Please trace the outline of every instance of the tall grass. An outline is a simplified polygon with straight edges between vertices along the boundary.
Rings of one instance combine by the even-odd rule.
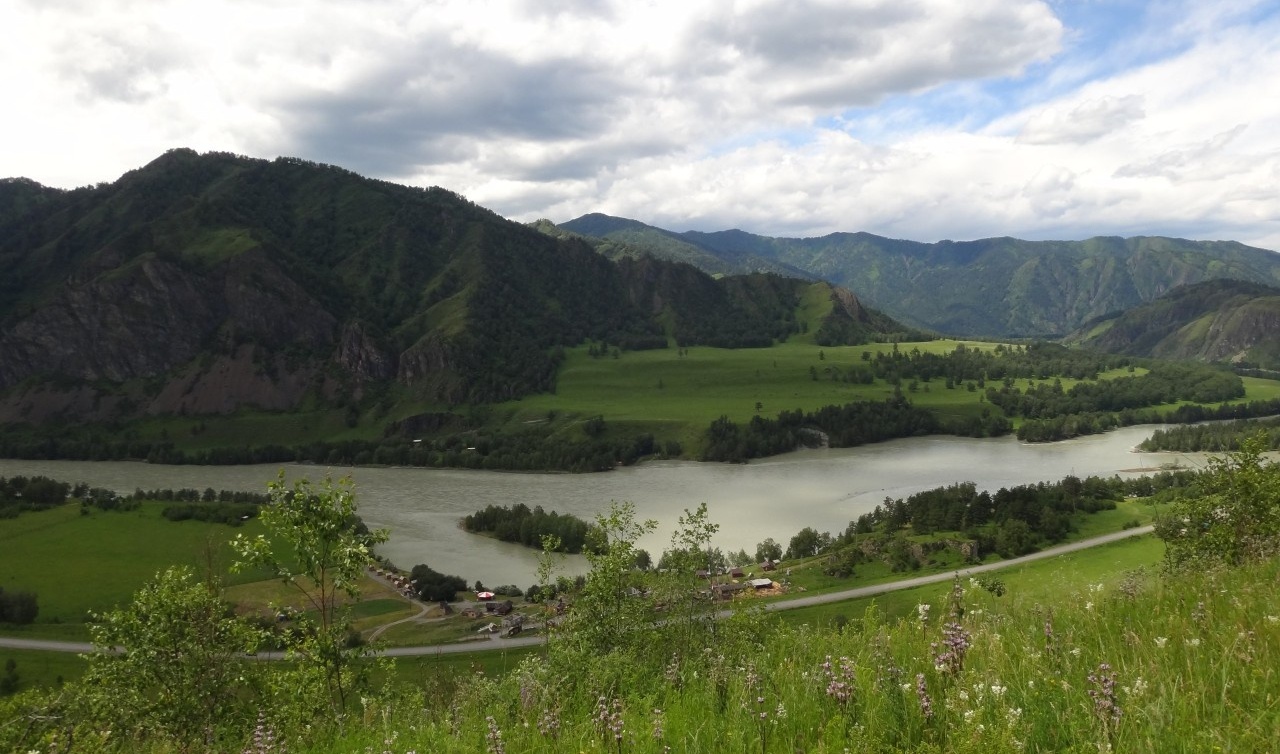
[[[478,674],[459,687],[449,703],[426,708],[415,692],[365,703],[358,724],[325,741],[290,740],[288,750],[298,752],[687,752],[1016,752],[1020,751],[1271,752],[1280,740],[1280,605],[1275,600],[1280,560],[1236,569],[1168,578],[1134,571],[1066,593],[1049,603],[1011,593],[996,598],[972,582],[956,583],[952,593],[920,606],[909,618],[887,620],[873,610],[838,631],[782,624],[760,614],[740,616],[722,625],[715,645],[689,657],[677,646],[663,647],[662,662],[617,656],[570,656],[573,648],[553,645],[501,680]]]

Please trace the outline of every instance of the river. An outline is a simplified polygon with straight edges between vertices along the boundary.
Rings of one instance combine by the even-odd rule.
[[[353,476],[361,515],[370,526],[390,528],[390,540],[378,550],[403,569],[420,563],[490,585],[514,584],[524,588],[533,582],[538,557],[533,550],[465,533],[457,526],[460,517],[491,504],[510,505],[518,502],[592,519],[613,501],[633,502],[639,518],[655,518],[660,527],[639,543],[658,558],[682,512],[706,502],[712,521],[720,526],[715,544],[725,549],[754,551],[755,544],[771,536],[785,547],[790,537],[805,526],[835,533],[884,500],[967,480],[987,490],[1040,481],[1056,481],[1068,475],[1129,475],[1167,463],[1203,466],[1203,454],[1162,453],[1140,454],[1131,450],[1156,428],[1141,426],[1050,444],[1024,444],[1011,437],[979,439],[938,436],[904,439],[850,449],[803,450],[742,465],[671,461],[647,463],[596,475],[537,474],[408,468],[332,468],[291,464],[284,467],[289,477]],[[281,466],[167,466],[130,462],[30,461],[0,459],[0,476],[41,475],[129,492],[137,488],[205,488],[264,491]],[[572,574],[586,569],[582,558],[568,558],[564,569]]]

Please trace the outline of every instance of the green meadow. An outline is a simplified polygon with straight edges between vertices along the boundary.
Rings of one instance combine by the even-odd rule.
[[[173,565],[188,565],[200,573],[226,574],[233,558],[228,543],[235,533],[256,534],[262,531],[254,520],[235,528],[192,521],[172,522],[161,516],[165,504],[144,502],[136,511],[106,512],[70,504],[42,511],[29,512],[0,523],[0,548],[5,552],[0,564],[0,584],[12,589],[34,591],[38,594],[40,614],[31,631],[58,633],[57,624],[81,624],[88,613],[105,611],[130,601],[134,592],[159,571]],[[261,580],[263,574],[229,575],[230,584]]]

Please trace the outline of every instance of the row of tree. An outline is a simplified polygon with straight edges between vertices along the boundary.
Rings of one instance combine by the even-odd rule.
[[[1280,412],[1280,399],[1208,406],[1196,404],[1184,404],[1171,411],[1152,409],[1127,409],[1117,412],[1102,412],[1086,414],[1075,414],[1044,419],[1027,419],[1018,427],[1017,438],[1027,442],[1046,442],[1105,432],[1118,427],[1140,424],[1182,424],[1218,420],[1228,420],[1273,415]]]
[[[150,463],[180,465],[243,465],[289,463],[312,463],[328,465],[384,465],[501,470],[553,470],[575,472],[601,471],[633,463],[652,454],[678,455],[682,450],[677,442],[658,444],[651,433],[643,433],[619,437],[604,431],[580,439],[552,432],[548,429],[533,429],[511,434],[489,432],[412,440],[400,436],[373,440],[315,441],[298,446],[266,445],[183,450],[169,441],[117,441],[103,435],[83,438],[0,436],[0,456],[33,460],[145,460]]]
[[[1183,401],[1202,403],[1215,403],[1241,398],[1246,393],[1241,379],[1231,372],[1206,365],[1190,364],[1156,363],[1146,374],[1106,380],[1080,382],[1065,390],[1060,380],[1032,385],[1023,390],[1016,387],[1011,380],[1006,380],[1000,388],[988,387],[986,393],[987,401],[1003,410],[1007,416],[1040,419],[1098,412],[1118,412]]]
[[[1280,417],[1263,420],[1252,420],[1244,419],[1221,423],[1199,424],[1156,430],[1151,437],[1139,444],[1139,448],[1146,451],[1205,452],[1226,452],[1239,450],[1244,440],[1257,437],[1261,433],[1265,439],[1266,446],[1271,449],[1280,448]]]
[[[851,447],[897,438],[942,433],[981,437],[1005,434],[1011,430],[1010,421],[987,410],[979,415],[943,421],[935,413],[915,406],[900,393],[883,401],[862,401],[823,407],[811,412],[799,410],[780,412],[775,419],[755,416],[745,425],[739,425],[725,416],[713,421],[706,433],[702,460],[737,462],[787,452],[802,446],[828,445],[832,447]]]

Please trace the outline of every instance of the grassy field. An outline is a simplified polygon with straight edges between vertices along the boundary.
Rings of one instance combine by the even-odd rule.
[[[616,357],[592,358],[586,346],[568,349],[553,392],[473,410],[488,427],[513,431],[544,423],[558,431],[573,431],[583,420],[600,414],[619,436],[648,431],[660,439],[677,439],[688,449],[696,449],[707,426],[722,415],[741,423],[758,414],[769,418],[785,410],[810,410],[857,401],[885,399],[893,394],[892,386],[879,380],[868,386],[831,379],[881,352],[892,352],[894,344],[819,347],[809,337],[798,336],[767,349],[672,348],[621,353]],[[187,451],[243,446],[250,437],[253,445],[293,446],[321,437],[330,441],[379,439],[386,423],[424,412],[460,410],[456,407],[433,404],[393,390],[375,403],[363,406],[352,427],[344,409],[318,408],[291,413],[242,412],[228,416],[152,418],[132,426],[129,431],[145,441],[171,441]],[[942,380],[932,380],[907,393],[911,401],[946,418],[967,418],[986,409],[982,390],[960,385],[948,390]],[[950,340],[898,344],[899,350],[947,354],[958,347],[993,350],[996,343]],[[1280,381],[1245,377],[1246,401],[1280,398]],[[1103,379],[1142,374],[1119,369],[1099,376]],[[1033,381],[1018,380],[1015,386],[1025,389]],[[1079,381],[1063,378],[1066,390]]]
[[[827,347],[789,341],[767,349],[721,349],[705,347],[670,349],[621,353],[620,358],[590,358],[584,348],[571,349],[558,377],[556,393],[532,396],[499,407],[516,410],[516,422],[545,417],[548,411],[564,411],[587,416],[601,414],[608,420],[640,424],[688,424],[703,428],[722,415],[745,422],[758,412],[770,416],[784,410],[814,410],[822,406],[889,397],[893,389],[881,381],[869,386],[831,380],[826,370],[861,365],[863,353],[891,352],[893,344]],[[941,382],[911,396],[923,405],[977,406],[979,393],[945,389]],[[899,345],[904,350],[918,348],[923,352],[948,353],[962,341],[947,340]],[[964,341],[966,347],[990,349],[996,344]],[[818,373],[816,381],[811,375],[811,367]]]
[[[1101,582],[1111,589],[1128,573],[1140,568],[1152,572],[1159,569],[1164,550],[1164,543],[1152,535],[1146,535],[1077,552],[998,570],[994,575],[1004,582],[1008,591],[1003,599],[984,595],[983,599],[1000,599],[1025,606],[1083,604],[1090,589]],[[787,623],[795,625],[806,624],[828,626],[837,621],[837,617],[856,621],[873,605],[880,614],[891,620],[914,616],[921,603],[938,604],[944,600],[952,586],[949,582],[890,592],[874,597],[785,611],[780,614]]]
[[[8,589],[33,591],[39,596],[39,622],[27,629],[39,633],[49,630],[59,638],[66,636],[56,625],[81,623],[88,612],[101,612],[129,602],[134,592],[159,571],[171,565],[188,565],[200,572],[226,573],[233,558],[228,543],[235,533],[256,534],[262,530],[255,520],[239,528],[193,521],[172,522],[162,518],[163,503],[143,503],[137,511],[104,512],[92,507],[83,515],[79,505],[71,504],[0,521],[0,583]],[[229,577],[230,584],[262,579],[262,574],[248,573]]]

